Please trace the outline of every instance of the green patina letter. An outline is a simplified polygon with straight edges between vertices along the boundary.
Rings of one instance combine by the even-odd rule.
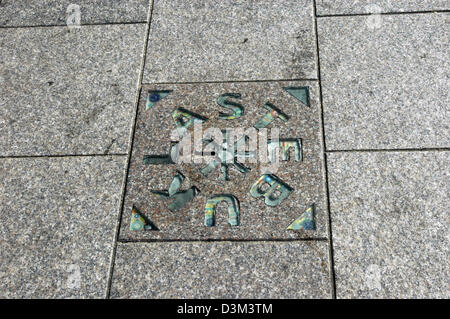
[[[272,104],[268,102],[264,105],[264,108],[268,110],[269,112],[258,121],[254,126],[256,129],[260,129],[265,127],[271,123],[275,118],[279,118],[283,121],[286,122],[289,120],[289,116],[284,113],[279,109]]]
[[[237,98],[241,98],[241,94],[237,93],[225,93],[220,96],[217,100],[217,102],[219,105],[232,111],[231,113],[227,113],[219,112],[219,118],[222,119],[230,120],[238,118],[242,116],[244,111],[244,109],[241,104],[234,102],[230,101],[227,99],[228,97]]]
[[[264,174],[255,182],[251,188],[250,193],[255,198],[261,197],[265,197],[265,204],[269,206],[277,206],[285,199],[289,196],[293,189],[288,185],[279,179],[275,176],[270,174]],[[265,183],[269,184],[269,188],[263,192],[262,187]],[[277,191],[280,193],[278,196],[274,196]]]
[[[215,210],[218,203],[222,201],[226,201],[228,205],[228,222],[231,226],[235,226],[239,225],[239,204],[238,200],[235,196],[227,194],[222,194],[220,195],[214,195],[208,199],[205,208],[205,226],[209,227],[214,226],[215,222]]]

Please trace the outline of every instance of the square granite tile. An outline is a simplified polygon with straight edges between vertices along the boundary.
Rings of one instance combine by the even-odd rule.
[[[316,47],[314,27],[313,0],[260,1],[244,0],[229,0],[213,1],[155,0],[153,9],[150,36],[143,82],[148,83],[249,80],[316,79]]]
[[[79,29],[70,30],[66,27],[54,27],[7,29],[0,29],[0,56],[4,57],[0,62],[0,156],[69,154],[126,153],[136,98],[137,84],[145,34],[145,25],[133,25],[83,26]]]
[[[150,0],[79,0],[75,1],[71,0],[0,0],[0,26],[7,26],[9,27],[18,26],[64,25],[73,23],[75,16],[72,5],[79,5],[80,20],[80,24],[111,23],[142,22],[146,22],[149,4]]]
[[[331,298],[331,291],[329,274],[328,251],[326,242],[302,241],[292,242],[211,242],[181,243],[177,242],[167,243],[119,243],[118,246],[112,282],[111,297],[116,298]]]
[[[450,147],[450,125],[449,90],[450,82],[448,74],[450,50],[448,44],[449,34],[449,14],[382,15],[379,26],[374,28],[372,22],[365,17],[320,18],[318,23],[326,140],[327,150],[353,149],[428,148]]]
[[[318,15],[352,14],[376,13],[399,12],[429,11],[436,10],[446,10],[450,9],[450,4],[448,0],[363,0],[365,1],[357,0],[316,0],[317,12]]]
[[[144,86],[141,93],[136,128],[127,184],[120,236],[123,239],[264,239],[287,238],[327,238],[327,212],[324,182],[323,153],[318,82],[292,81],[284,82],[185,84]],[[235,130],[240,128],[251,136],[253,131],[256,135],[265,131],[261,128],[258,132],[252,127],[270,111],[263,107],[268,101],[290,117],[286,123],[277,118],[266,127],[269,139],[273,137],[274,129],[279,129],[279,138],[291,138],[301,142],[299,157],[295,156],[292,148],[289,161],[280,159],[278,167],[264,161],[262,147],[254,159],[237,156],[237,161],[250,169],[244,173],[238,170],[236,165],[229,164],[228,181],[223,180],[224,175],[221,170],[227,165],[219,165],[209,175],[201,171],[213,160],[220,162],[219,155],[223,148],[209,149],[201,145],[202,133],[206,136],[209,130],[217,129],[219,136],[215,138],[219,145],[223,138],[220,130],[225,129]],[[154,165],[144,163],[145,156],[163,156],[170,153],[171,141],[179,141],[172,113],[180,107],[206,119],[199,131],[198,138],[194,139],[195,127],[191,126],[187,131],[191,144],[198,140],[198,146],[192,145],[191,151],[198,156],[179,158],[177,164]],[[275,206],[268,206],[264,197],[253,197],[250,193],[252,186],[267,170],[293,189],[288,197]],[[232,194],[240,207],[240,223],[236,226],[229,226],[227,206],[224,201],[217,207],[216,222],[214,227],[205,226],[205,203],[216,194]],[[243,116],[232,120],[220,119],[218,113],[226,110],[217,104],[218,97],[227,93],[241,94],[241,98],[229,98],[228,101],[241,105],[244,110]],[[313,203],[316,207],[316,230],[291,231],[286,229],[290,223],[297,219]],[[133,205],[160,230],[130,230]],[[152,191],[167,191],[178,170],[185,178],[175,197],[160,196]],[[193,186],[198,190],[197,195],[181,209],[171,209],[175,200],[181,199],[182,191],[192,191]],[[305,88],[309,93],[309,107],[283,89],[287,87]],[[153,91],[172,91],[157,102],[148,110],[146,104]],[[261,134],[258,138],[259,145],[268,145]],[[273,193],[274,199],[282,194]],[[205,155],[216,151],[215,156]],[[247,143],[247,150],[253,151]],[[228,141],[232,144],[231,136]]]
[[[112,251],[115,235],[124,170],[126,162],[125,157],[80,157],[0,159],[0,298],[105,298]]]
[[[449,232],[450,152],[417,152],[333,153],[328,155],[328,164],[336,286],[338,298],[450,298],[449,281],[449,257],[450,237]]]

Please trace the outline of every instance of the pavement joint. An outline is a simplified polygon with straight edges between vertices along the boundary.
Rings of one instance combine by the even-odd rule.
[[[112,250],[109,274],[107,287],[106,294],[106,298],[110,298],[111,293],[111,289],[114,271],[114,267],[116,258],[116,254],[117,246],[121,224],[125,194],[131,156],[134,140],[135,129],[137,118],[137,113],[140,97],[142,93],[142,83],[143,75],[145,67],[147,50],[148,43],[149,39],[152,15],[154,6],[154,0],[151,0],[146,23],[147,27],[146,26],[145,39],[143,49],[141,65],[140,69],[139,78],[137,85],[136,99],[134,109],[134,115],[133,124],[130,130],[130,137],[127,161],[123,181],[121,199],[119,207],[117,224],[116,229],[113,249]]]

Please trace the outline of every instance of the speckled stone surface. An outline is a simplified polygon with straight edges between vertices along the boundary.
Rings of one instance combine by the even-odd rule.
[[[68,5],[75,4],[80,6],[80,24],[109,23],[138,22],[146,22],[148,6],[151,1],[147,0],[79,0],[75,1],[69,0],[0,0],[0,26],[29,26],[52,25],[66,25],[70,12],[67,14]]]
[[[133,25],[86,26],[73,30],[63,27],[0,29],[0,71],[0,155],[92,154],[103,153],[126,153],[132,119],[145,32],[145,25]]]
[[[442,10],[446,10],[450,9],[450,4],[448,0],[363,0],[365,1],[357,0],[316,0],[317,12],[318,15],[347,14],[362,14],[366,13],[408,12],[421,11]]]
[[[201,84],[156,85],[143,86],[139,107],[131,161],[129,171],[120,234],[120,239],[262,239],[285,238],[327,238],[327,212],[324,182],[323,154],[318,82],[293,81],[288,82]],[[264,198],[253,198],[250,194],[250,188],[265,171],[267,164],[249,162],[242,158],[238,160],[251,169],[246,175],[231,167],[229,171],[231,181],[222,181],[219,167],[205,178],[199,171],[208,164],[183,163],[175,165],[147,165],[142,162],[145,155],[163,155],[169,153],[171,132],[176,128],[171,112],[180,106],[209,119],[203,125],[203,132],[210,128],[250,128],[264,115],[269,112],[262,106],[269,101],[291,117],[287,123],[277,119],[267,128],[279,128],[281,138],[301,138],[303,145],[303,161],[296,161],[291,157],[290,161],[281,161],[278,170],[271,170],[275,175],[294,189],[290,196],[275,207],[269,207],[264,202]],[[171,212],[166,205],[169,203],[152,194],[151,190],[167,190],[178,169],[186,178],[180,189],[185,191],[194,185],[201,192],[184,208]],[[221,203],[218,207],[216,215],[216,227],[204,227],[205,206],[207,199],[215,194],[234,194],[240,202],[240,226],[228,226],[227,204]],[[244,107],[244,115],[238,119],[226,120],[218,118],[219,111],[224,111],[215,101],[222,93],[241,93],[241,99],[231,99]],[[287,231],[288,225],[300,216],[307,207],[316,203],[316,230]],[[155,224],[159,231],[130,231],[131,210],[134,205]],[[311,107],[303,104],[282,89],[290,86],[309,87]],[[145,104],[149,90],[174,90],[168,96],[156,103],[152,109],[146,111]],[[194,133],[192,126],[188,132]]]
[[[0,298],[104,298],[106,291],[118,213],[126,157],[99,157],[32,158],[24,159],[0,159],[0,261]]]
[[[449,228],[450,152],[397,152],[328,154],[328,166],[332,221],[337,298],[450,298],[450,292],[448,284],[449,272],[449,251],[450,243]]]
[[[316,63],[316,47],[314,29],[313,0],[259,1],[239,0],[204,1],[164,0],[156,0],[154,4],[146,64],[144,74],[144,83],[151,83],[238,80],[256,80],[313,79],[317,78]]]
[[[114,268],[111,297],[116,298],[330,298],[331,291],[329,273],[327,244],[323,242],[297,242],[247,242],[157,243],[127,243],[118,245],[116,264]]]
[[[431,148],[450,147],[450,128],[449,87],[450,83],[448,75],[450,50],[448,45],[449,33],[448,23],[449,14],[428,14],[400,15],[382,16],[380,24],[376,28],[365,16],[361,17],[322,18],[318,20],[319,39],[326,140],[326,145],[328,150],[345,149]]]

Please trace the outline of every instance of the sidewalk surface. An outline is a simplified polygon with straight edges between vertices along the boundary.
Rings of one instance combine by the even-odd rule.
[[[147,0],[0,0],[0,298],[449,298],[450,129],[449,70],[450,1],[446,0],[223,0],[219,1]],[[170,134],[177,125],[187,127],[194,118],[206,128],[251,128],[270,111],[266,128],[278,128],[282,139],[298,151],[283,159],[275,175],[261,177],[261,164],[224,165],[219,162],[204,174],[204,164],[176,164],[165,162],[173,144]],[[220,119],[221,103],[244,111],[233,119]],[[289,224],[313,211],[312,221],[299,230],[287,230]],[[131,230],[133,211],[154,229]],[[216,194],[222,195],[214,219],[204,207]],[[270,195],[260,186],[266,182],[279,188]],[[179,186],[170,183],[181,177]]]

